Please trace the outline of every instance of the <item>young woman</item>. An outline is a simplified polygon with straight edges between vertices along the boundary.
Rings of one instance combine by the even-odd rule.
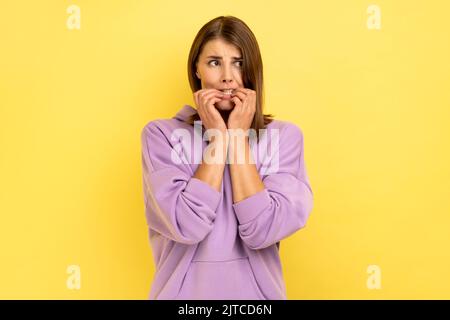
[[[313,205],[313,195],[305,167],[303,149],[303,134],[299,127],[287,121],[274,120],[272,115],[263,115],[263,65],[258,45],[253,33],[242,20],[231,16],[220,16],[210,21],[200,29],[191,47],[188,62],[188,75],[196,106],[184,105],[173,118],[150,121],[142,130],[142,154],[145,207],[150,239],[156,270],[149,297],[155,299],[287,299],[279,253],[280,241],[305,226]]]

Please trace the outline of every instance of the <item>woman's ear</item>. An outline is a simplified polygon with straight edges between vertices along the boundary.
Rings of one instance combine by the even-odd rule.
[[[196,70],[196,75],[198,79],[200,79],[200,75],[197,68],[198,68],[198,60],[195,64]]]

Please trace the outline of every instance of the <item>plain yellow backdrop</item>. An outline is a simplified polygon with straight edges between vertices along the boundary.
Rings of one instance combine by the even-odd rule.
[[[140,132],[149,120],[171,117],[185,104],[193,104],[187,77],[186,64],[191,43],[202,24],[219,15],[234,15],[244,20],[254,32],[259,42],[264,62],[266,112],[274,113],[277,119],[292,121],[302,128],[305,140],[305,161],[315,198],[314,207],[306,228],[281,242],[281,255],[289,299],[450,299],[450,293],[450,29],[448,1],[216,1],[1,1],[0,17],[0,298],[51,299],[147,299],[154,271],[154,266],[146,228],[142,184]],[[73,290],[67,287],[69,265],[80,266],[82,288]],[[381,12],[381,29],[369,29],[367,22],[371,15],[367,10],[374,3]],[[367,285],[371,264],[381,269],[381,288],[371,290]],[[80,29],[67,28],[70,4],[80,7]]]

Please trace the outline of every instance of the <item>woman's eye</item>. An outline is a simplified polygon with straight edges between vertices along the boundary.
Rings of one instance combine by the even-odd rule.
[[[218,63],[218,60],[212,60],[207,63],[209,64],[215,66],[219,65],[215,63]],[[235,63],[240,67],[242,67],[242,63],[244,62],[241,61],[236,61]]]

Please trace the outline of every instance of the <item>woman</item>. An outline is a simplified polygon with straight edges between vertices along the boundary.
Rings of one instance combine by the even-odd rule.
[[[142,131],[143,178],[146,215],[156,270],[149,299],[287,299],[279,253],[279,241],[304,227],[312,209],[313,195],[304,164],[302,131],[293,123],[272,119],[271,115],[263,115],[263,68],[258,44],[252,32],[244,22],[232,16],[219,16],[203,26],[194,40],[188,59],[188,75],[196,106],[184,105],[173,118],[155,120],[148,123]]]

